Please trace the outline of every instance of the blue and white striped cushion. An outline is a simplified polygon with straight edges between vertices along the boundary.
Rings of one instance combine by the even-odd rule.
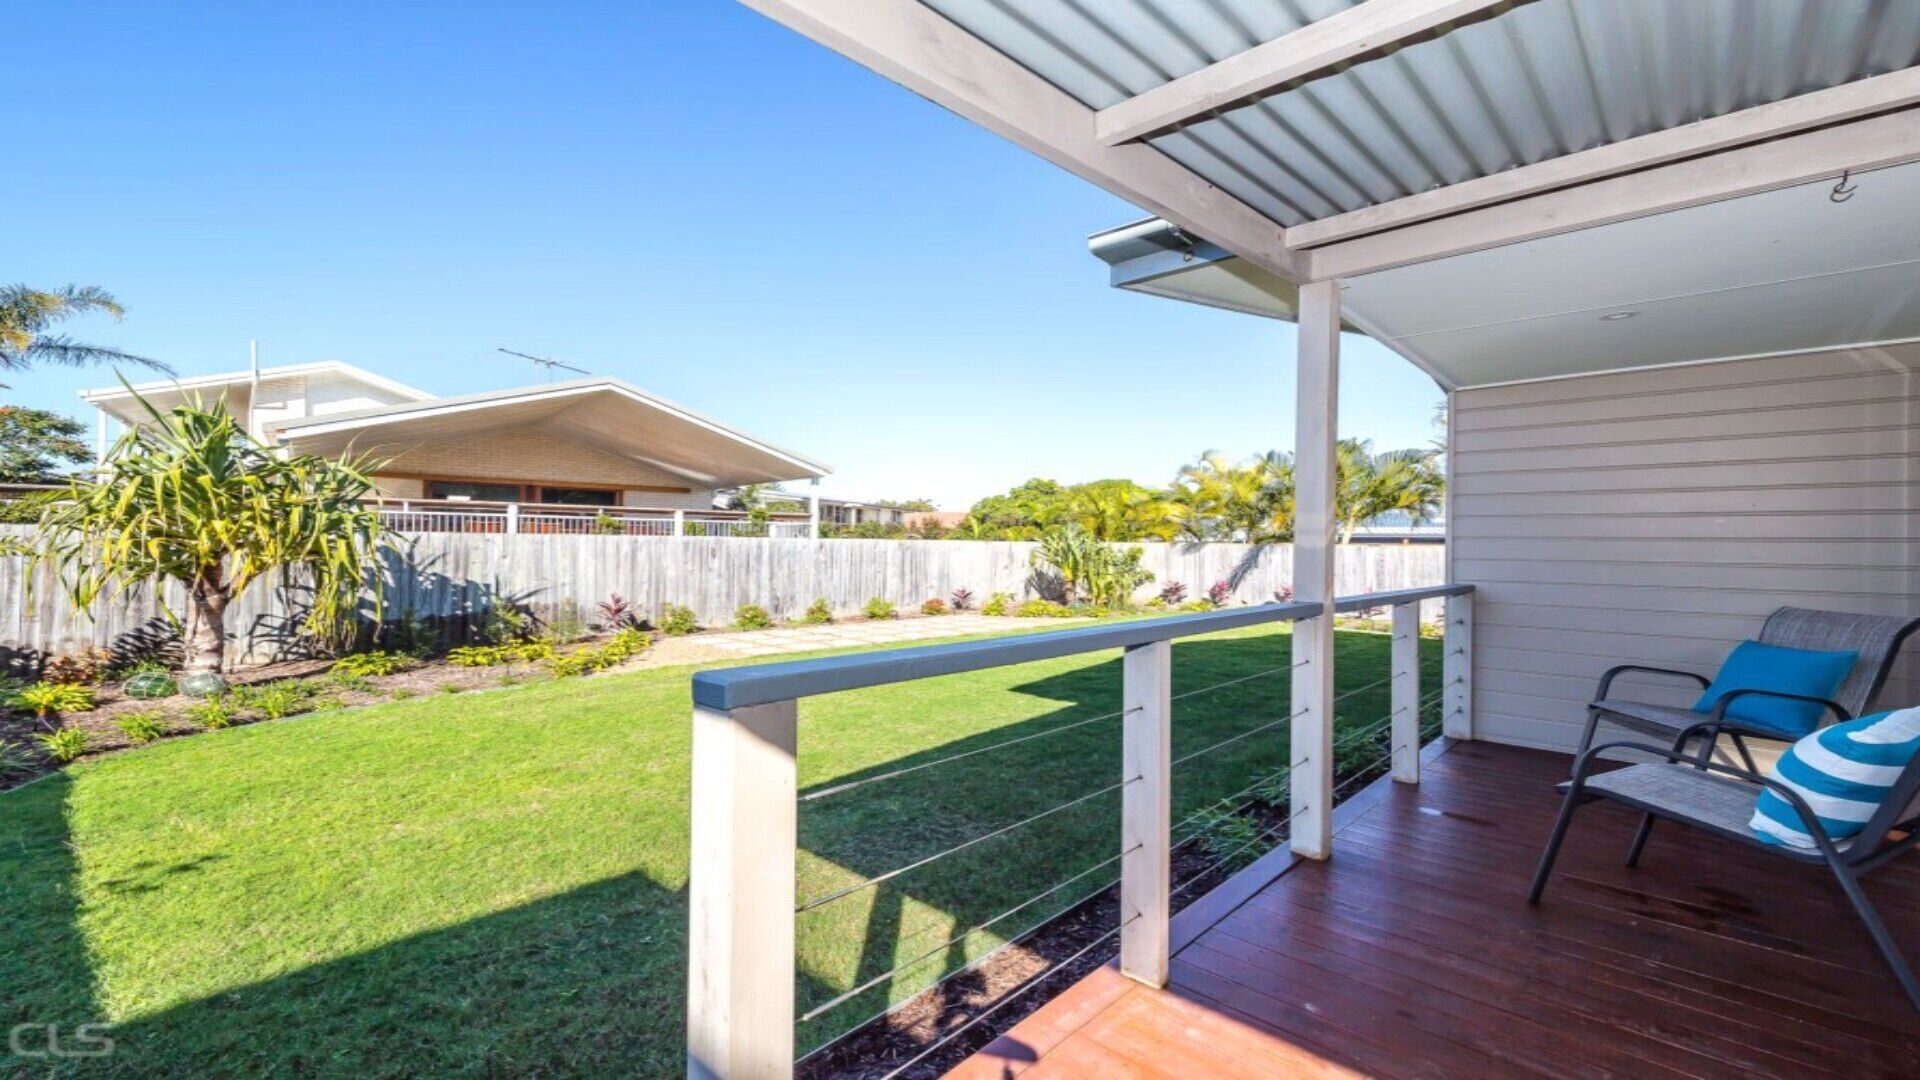
[[[1770,776],[1791,788],[1806,801],[1829,837],[1838,841],[1858,834],[1920,748],[1920,706],[1871,716],[1825,728],[1797,740],[1770,771]],[[1762,790],[1750,826],[1764,842],[1809,849],[1816,846],[1791,804],[1773,790]]]

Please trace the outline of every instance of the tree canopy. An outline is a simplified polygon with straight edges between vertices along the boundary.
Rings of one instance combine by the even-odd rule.
[[[0,406],[0,483],[48,483],[63,479],[70,467],[92,461],[93,451],[82,438],[87,430],[81,422],[52,412],[20,407]]]
[[[82,343],[47,331],[55,324],[83,314],[99,313],[118,318],[125,314],[122,305],[108,292],[97,287],[69,285],[58,289],[37,289],[21,284],[0,287],[0,371],[24,371],[39,363],[67,366],[121,363],[144,367],[171,374],[170,368],[158,361],[105,346]]]

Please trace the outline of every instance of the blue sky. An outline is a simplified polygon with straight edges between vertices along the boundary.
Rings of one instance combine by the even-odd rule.
[[[31,4],[9,14],[9,73],[16,115],[32,119],[16,141],[7,277],[36,285],[98,283],[127,304],[128,318],[68,323],[74,336],[164,358],[186,375],[244,368],[251,337],[269,364],[340,358],[446,395],[536,381],[529,367],[494,354],[497,345],[570,359],[597,373],[617,375],[834,466],[822,491],[852,497],[930,497],[953,509],[1037,474],[1070,481],[1123,475],[1155,484],[1210,447],[1238,456],[1291,444],[1291,326],[1110,290],[1085,234],[1141,216],[1130,206],[731,2],[679,0],[641,4]],[[1438,392],[1427,378],[1374,342],[1348,338],[1340,429],[1386,447],[1425,444]],[[104,372],[46,369],[11,378],[9,401],[81,415],[75,390],[112,381]]]

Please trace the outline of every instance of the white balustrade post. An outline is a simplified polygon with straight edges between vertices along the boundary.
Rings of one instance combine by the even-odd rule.
[[[1472,644],[1473,640],[1473,593],[1447,597],[1445,615],[1443,678],[1443,733],[1450,738],[1465,740],[1473,738]]]
[[[1169,970],[1171,730],[1171,641],[1161,640],[1127,648],[1123,661],[1123,757],[1122,820],[1120,968],[1124,975],[1153,987],[1165,986]]]
[[[519,534],[519,508],[517,503],[508,502],[505,508],[505,531],[509,534]]]
[[[1418,785],[1421,747],[1420,690],[1420,601],[1392,607],[1390,664],[1392,775],[1396,781]]]
[[[672,535],[676,537],[681,537],[685,535],[685,511],[681,509],[677,509],[673,511],[672,522]]]
[[[1292,634],[1290,815],[1292,851],[1306,858],[1327,858],[1332,852],[1332,821],[1334,694],[1335,487],[1340,301],[1337,281],[1305,283],[1299,290],[1296,389],[1296,518],[1293,544],[1295,600],[1325,604],[1322,615],[1295,623]]]
[[[797,706],[793,700],[731,710],[696,707],[693,714],[687,1075],[695,1080],[762,1080],[791,1077],[794,1057],[795,902],[797,830],[796,776]]]

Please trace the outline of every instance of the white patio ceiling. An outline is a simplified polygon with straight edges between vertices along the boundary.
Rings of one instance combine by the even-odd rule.
[[[1103,233],[1093,241],[1121,287],[1290,318],[1299,282],[1338,279],[1348,322],[1394,346],[1448,387],[1920,336],[1920,303],[1908,285],[1920,247],[1913,175],[1900,167],[1920,156],[1920,0],[862,0],[743,0],[767,14],[1164,218]],[[1861,193],[1843,204],[1827,202],[1827,191],[1850,169]],[[1602,323],[1600,315],[1631,308],[1635,315]]]

